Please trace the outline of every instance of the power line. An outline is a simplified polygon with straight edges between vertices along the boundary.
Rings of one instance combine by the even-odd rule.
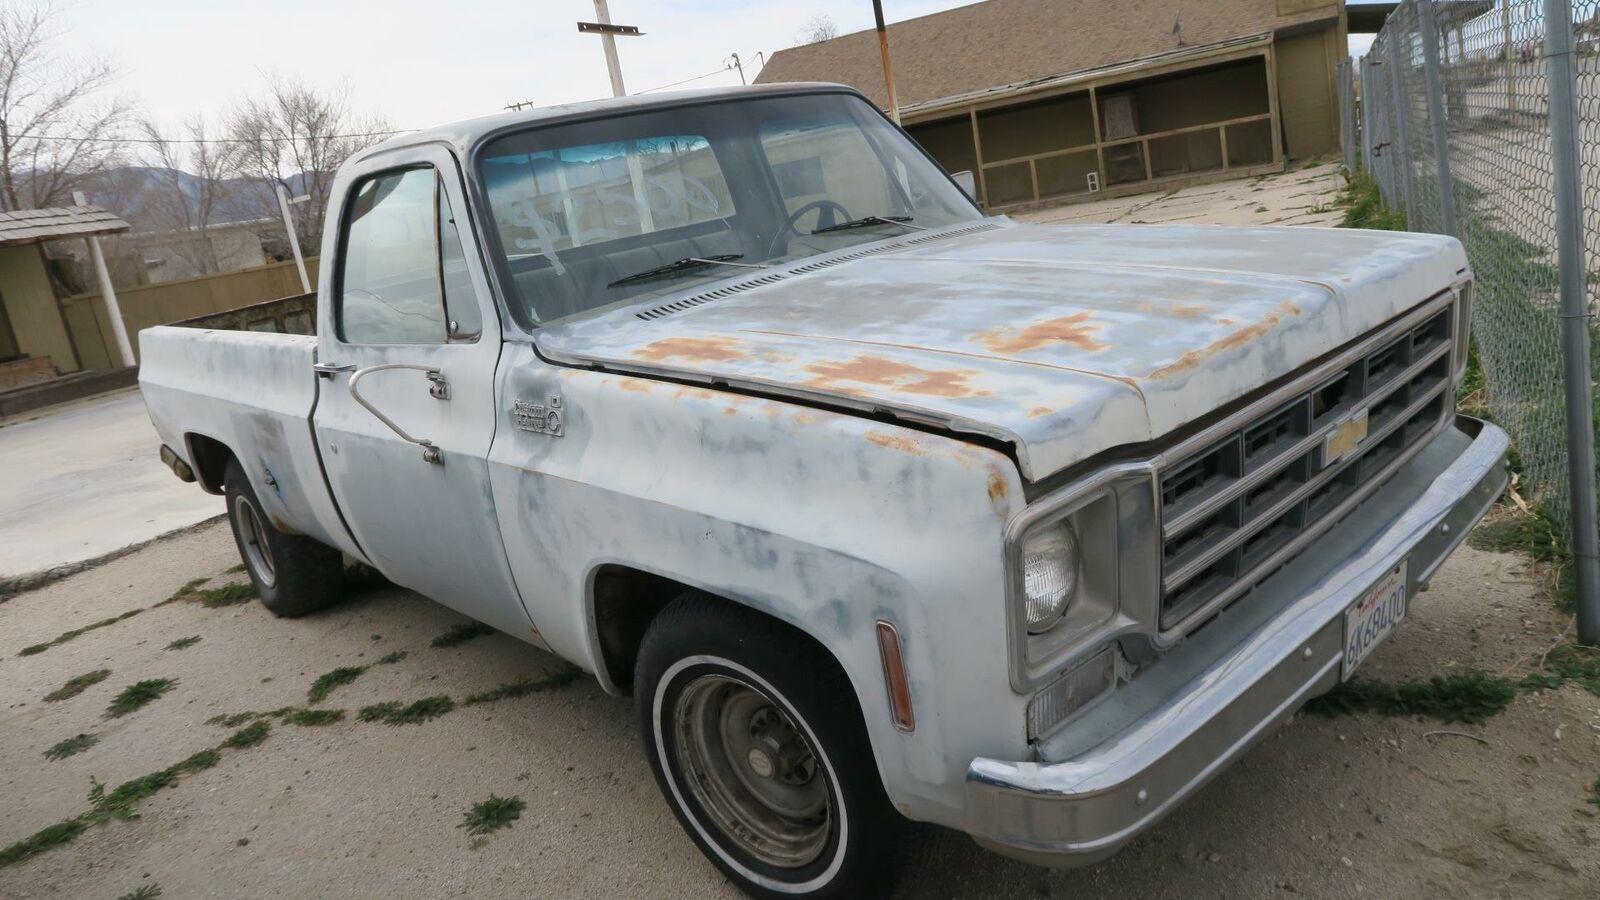
[[[680,81],[658,86],[652,88],[637,92],[639,94],[648,93],[678,86],[707,78],[733,70],[733,66],[725,63],[722,67],[714,71]]]
[[[320,139],[386,137],[418,130],[414,129],[400,129],[385,131],[321,135],[294,136],[265,136],[258,138],[210,138],[206,139],[178,138],[168,139],[80,136],[24,134],[17,136],[18,140],[43,140],[68,142],[93,141],[104,143],[153,145],[176,144],[251,144],[267,142],[278,143]]]

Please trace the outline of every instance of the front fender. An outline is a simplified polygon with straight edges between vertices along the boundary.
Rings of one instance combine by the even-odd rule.
[[[1002,568],[1002,524],[1024,501],[1013,461],[990,449],[866,419],[761,398],[601,372],[548,367],[521,345],[509,348],[500,383],[505,418],[490,456],[496,506],[528,613],[551,649],[605,677],[590,598],[593,572],[610,563],[653,573],[760,610],[807,632],[836,657],[854,686],[889,797],[911,818],[959,825],[966,766],[986,748],[1026,749],[1022,704],[1008,686]],[[874,628],[880,618],[893,622],[902,637],[917,724],[910,735],[894,730]],[[562,435],[520,429],[509,410],[515,400],[546,404],[557,396],[564,411]]]

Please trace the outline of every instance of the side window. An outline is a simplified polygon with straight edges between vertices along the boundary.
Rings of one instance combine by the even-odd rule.
[[[449,337],[474,338],[481,330],[481,318],[467,270],[461,240],[439,177],[430,166],[375,175],[356,186],[345,225],[338,283],[338,328],[342,341],[358,344],[441,343]]]

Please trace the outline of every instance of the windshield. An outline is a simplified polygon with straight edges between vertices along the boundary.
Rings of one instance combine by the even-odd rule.
[[[668,108],[571,124],[532,128],[491,141],[479,155],[479,173],[488,199],[502,277],[514,317],[528,327],[643,296],[668,292],[863,243],[982,217],[980,212],[917,146],[857,96],[832,93],[750,98]]]

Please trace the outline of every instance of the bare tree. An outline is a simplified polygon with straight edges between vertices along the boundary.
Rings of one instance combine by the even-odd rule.
[[[264,209],[275,209],[274,185],[282,181],[292,193],[307,195],[309,199],[295,210],[296,229],[303,250],[312,256],[320,249],[323,219],[335,170],[348,156],[393,132],[381,119],[357,116],[349,110],[347,88],[324,94],[296,79],[270,78],[264,97],[243,99],[234,109],[227,120],[228,137],[237,142],[236,173],[256,180]]]
[[[173,242],[172,250],[202,275],[222,271],[212,226],[215,217],[233,185],[230,180],[239,167],[241,145],[217,138],[202,115],[196,115],[183,124],[180,138],[170,138],[151,120],[140,122],[140,132],[151,144],[156,173],[154,189],[144,198],[141,206],[145,222],[161,230],[189,232],[184,238]]]
[[[56,54],[51,47],[63,33],[55,27],[55,12],[48,6],[7,6],[0,6],[0,209],[9,210],[67,204],[74,189],[117,163],[118,145],[112,140],[128,120],[129,106],[119,98],[99,99],[114,79],[114,68],[105,60],[76,60]]]
[[[809,44],[829,40],[838,36],[838,27],[828,15],[819,13],[806,22],[797,36],[797,44]]]

